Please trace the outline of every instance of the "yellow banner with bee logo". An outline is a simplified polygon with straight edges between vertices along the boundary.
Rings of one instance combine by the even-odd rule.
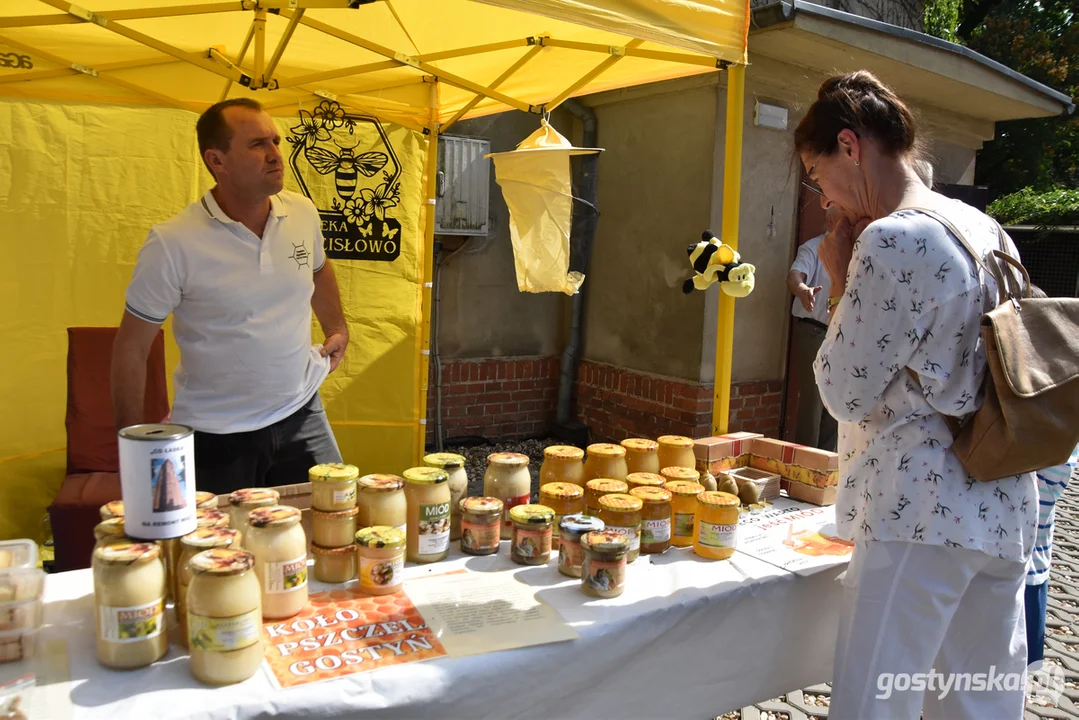
[[[8,261],[0,265],[0,325],[8,352],[0,354],[0,395],[10,411],[0,415],[0,538],[25,537],[43,540],[43,519],[66,474],[67,327],[118,325],[123,311],[125,290],[148,230],[197,200],[212,184],[196,149],[195,113],[170,109],[58,104],[0,100],[0,219]],[[368,472],[401,472],[423,451],[417,447],[420,345],[426,137],[420,132],[342,112],[339,106],[325,105],[275,118],[287,165],[286,188],[309,196],[319,209],[327,248],[337,279],[352,339],[343,363],[322,385],[322,397],[345,460]],[[166,353],[169,384],[180,357],[166,322]],[[311,341],[320,342],[324,335],[315,320]],[[93,421],[112,424],[109,408]]]

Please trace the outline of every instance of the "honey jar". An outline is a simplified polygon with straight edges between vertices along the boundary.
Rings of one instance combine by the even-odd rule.
[[[658,437],[658,458],[660,468],[673,467],[687,467],[692,468],[696,467],[696,459],[694,451],[694,441],[688,437],[672,435]]]
[[[357,479],[360,473],[356,466],[342,463],[328,463],[314,466],[309,469],[308,473],[311,484],[311,509],[327,512],[334,512],[348,510],[355,507],[357,503]]]
[[[600,510],[598,516],[605,524],[605,530],[624,534],[630,542],[626,560],[628,564],[634,562],[640,554],[641,512],[643,505],[642,500],[629,494],[615,493],[599,497]]]
[[[545,484],[559,482],[571,483],[584,487],[584,468],[583,463],[584,451],[576,447],[557,445],[545,448],[543,464],[541,464],[539,481],[541,486]]]
[[[460,541],[461,551],[467,554],[479,556],[491,555],[497,553],[500,545],[502,517],[504,509],[502,501],[492,497],[470,497],[460,500],[462,530]]]
[[[326,547],[313,543],[310,550],[314,558],[314,564],[313,571],[315,579],[325,583],[338,584],[347,582],[357,577],[357,547],[353,542],[342,546]]]
[[[684,481],[694,483],[700,483],[700,472],[692,467],[672,466],[670,467],[664,467],[660,472],[661,476],[668,482],[675,482]]]
[[[663,488],[672,494],[672,528],[671,545],[675,547],[691,547],[694,543],[694,524],[697,508],[697,496],[706,490],[698,483],[683,481],[667,482]]]
[[[627,482],[606,478],[597,478],[586,483],[584,495],[585,513],[590,515],[599,516],[599,498],[605,495],[615,493],[628,493],[629,488]]]
[[[589,532],[581,538],[581,546],[583,550],[582,579],[581,589],[585,594],[600,598],[611,598],[620,596],[624,589],[629,542],[627,537],[621,533],[604,530],[597,532]]]
[[[658,453],[659,444],[653,440],[642,438],[629,438],[619,443],[626,451],[626,461],[628,473],[659,473],[660,467]]]
[[[694,539],[694,553],[708,559],[727,559],[733,555],[736,548],[740,501],[738,497],[727,493],[715,491],[705,491],[698,494]]]
[[[510,513],[513,529],[511,541],[511,559],[515,562],[526,565],[542,565],[549,561],[551,550],[552,526],[555,513],[551,508],[536,504],[514,506]]]
[[[557,549],[559,545],[559,525],[562,517],[583,512],[584,506],[584,488],[579,485],[568,482],[555,482],[542,485],[540,489],[540,504],[552,508],[555,513],[555,518],[553,523],[552,548]]]
[[[448,476],[447,483],[449,487],[451,499],[450,540],[458,540],[461,535],[461,514],[459,504],[466,497],[468,488],[468,478],[466,470],[466,458],[462,455],[451,453],[434,453],[424,456],[424,466],[445,470]]]
[[[396,528],[385,526],[376,526],[359,530],[356,535],[359,559],[358,569],[360,590],[369,595],[378,596],[396,593],[402,589],[407,539],[406,533]]]
[[[641,541],[640,552],[647,554],[662,553],[670,547],[671,541],[671,525],[672,511],[671,507],[672,493],[662,488],[645,486],[631,489],[630,495],[642,501],[643,505],[641,513]]]
[[[631,490],[637,487],[663,487],[667,480],[661,475],[657,473],[645,472],[639,472],[631,473],[627,476],[626,481]]]
[[[354,507],[346,510],[336,511],[321,511],[312,509],[310,513],[312,522],[312,543],[325,548],[334,548],[352,545],[357,527],[356,519],[358,512],[358,508]]]
[[[626,461],[626,449],[618,445],[603,443],[598,443],[587,446],[587,457],[584,464],[584,476],[585,482],[598,478],[605,478],[625,481],[628,472]]]
[[[601,531],[605,529],[604,522],[597,517],[581,514],[563,516],[560,525],[560,539],[558,569],[560,573],[572,577],[580,578],[583,559],[583,551],[580,544],[582,536],[591,532]]]

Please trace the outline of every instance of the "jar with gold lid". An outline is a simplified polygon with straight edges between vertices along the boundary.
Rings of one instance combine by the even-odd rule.
[[[626,481],[629,486],[630,490],[639,487],[663,487],[667,479],[657,473],[641,472],[639,473],[632,473],[628,475]]]
[[[445,558],[449,551],[450,491],[448,485],[448,474],[439,468],[415,467],[404,471],[403,475],[406,483],[405,492],[408,510],[407,550],[406,557],[410,562],[425,563],[436,562]]]
[[[725,492],[705,491],[697,496],[697,508],[695,520],[694,553],[708,559],[728,559],[734,554],[737,543],[737,529],[739,518],[740,501],[738,497]]]
[[[541,487],[546,484],[560,482],[576,484],[583,487],[584,481],[584,469],[583,465],[584,451],[577,447],[561,445],[553,445],[544,449],[544,459],[541,465],[539,482]]]
[[[313,466],[308,470],[308,476],[311,483],[311,509],[327,512],[345,511],[354,508],[357,503],[357,479],[360,473],[356,466],[344,463],[327,463]]]
[[[203,491],[196,491],[195,495],[196,505],[196,509],[217,509],[218,505],[218,499],[215,493]]]
[[[279,493],[275,490],[268,488],[247,488],[235,491],[229,495],[229,511],[230,521],[229,526],[240,533],[239,545],[244,545],[248,529],[248,518],[251,511],[259,508],[276,506],[280,499]]]
[[[186,598],[191,579],[189,563],[194,556],[207,550],[219,548],[226,549],[238,549],[240,532],[228,528],[214,527],[199,527],[194,531],[180,538],[181,552],[178,558],[174,574],[175,590],[174,594],[176,618],[179,625],[181,642],[187,647],[188,638],[187,627],[187,603]]]
[[[641,513],[643,505],[642,500],[629,494],[619,493],[612,493],[599,498],[600,509],[598,515],[605,525],[605,530],[624,534],[630,542],[626,560],[628,564],[636,560],[640,553]]]
[[[460,501],[462,517],[462,532],[460,540],[460,549],[466,554],[480,556],[491,555],[499,552],[502,518],[504,509],[502,501],[492,497],[468,497]]]
[[[352,544],[356,533],[358,508],[354,507],[346,510],[331,512],[325,512],[312,509],[310,512],[312,524],[312,543],[327,548],[336,548]]]
[[[192,673],[198,681],[211,685],[234,684],[250,678],[260,667],[263,659],[261,594],[258,580],[254,571],[255,559],[249,552],[225,548],[215,548],[195,554],[187,564],[192,575],[187,595],[187,638],[190,649],[190,665]]]
[[[165,560],[169,593],[167,597],[178,605],[182,599],[177,595],[178,587],[178,571],[183,549],[180,537],[159,541],[163,550],[163,556]],[[221,528],[228,527],[230,520],[229,515],[219,510],[208,508],[196,508],[196,528],[205,528],[210,527]]]
[[[657,438],[659,468],[676,467],[696,468],[696,462],[694,450],[694,441],[689,437],[673,435],[668,435]]]
[[[527,565],[541,565],[549,562],[551,550],[552,526],[555,513],[551,508],[537,504],[529,504],[514,507],[511,511],[511,520],[513,524],[513,530],[511,542],[511,559],[517,563]]]
[[[100,507],[99,512],[101,520],[106,520],[119,517],[120,518],[124,518],[124,504],[122,500],[117,500],[115,501],[111,501]]]
[[[96,525],[94,529],[95,543],[94,550],[106,543],[115,540],[125,539],[124,528],[124,517],[114,517],[102,521]]]
[[[671,525],[672,511],[671,506],[672,494],[663,488],[647,486],[630,489],[630,495],[639,499],[643,502],[641,514],[641,543],[640,552],[647,554],[661,553],[666,551],[670,546],[671,538]]]
[[[315,544],[311,544],[311,551],[314,561],[313,571],[315,579],[321,582],[333,584],[341,584],[357,578],[357,547],[354,541],[341,546],[331,547],[325,547]]]
[[[295,507],[278,505],[256,509],[250,512],[248,519],[249,528],[244,540],[244,548],[255,556],[255,572],[259,579],[262,592],[262,615],[268,619],[280,619],[294,616],[306,606],[308,597],[307,568],[307,541],[301,523],[301,511]]]
[[[556,514],[552,526],[552,548],[556,550],[559,546],[559,538],[560,534],[559,525],[563,516],[581,513],[584,509],[584,488],[576,484],[568,482],[554,482],[541,485],[539,496],[541,505],[552,508]]]
[[[572,577],[580,578],[583,559],[583,551],[581,547],[581,539],[586,533],[605,530],[604,522],[595,516],[581,514],[563,516],[560,526],[560,538],[558,568],[560,573]]]
[[[225,528],[230,527],[231,521],[230,514],[214,508],[198,508],[196,511],[196,528],[208,527]]]
[[[106,543],[95,550],[93,556],[94,609],[97,658],[101,664],[114,669],[131,669],[147,666],[164,656],[168,648],[165,608],[166,576],[160,546],[155,543],[118,540]]]
[[[620,596],[624,589],[629,539],[621,533],[605,530],[585,534],[580,541],[583,553],[581,590],[586,594],[598,598],[611,598]]]
[[[385,526],[376,526],[359,530],[356,535],[359,560],[359,585],[361,590],[368,595],[377,596],[392,594],[401,590],[403,581],[403,573],[407,540],[406,533],[396,528]]]
[[[386,526],[398,528],[403,532],[407,532],[407,521],[408,515],[407,502],[404,491],[405,483],[404,479],[396,475],[388,474],[369,474],[358,479],[357,484],[359,495],[358,502],[357,529],[376,526]]]
[[[642,438],[630,438],[623,440],[620,444],[626,451],[626,461],[628,473],[658,473],[660,469],[658,454],[659,443],[650,439]]]
[[[451,495],[450,541],[457,540],[461,537],[461,517],[459,503],[467,495],[468,485],[468,478],[466,468],[466,458],[458,454],[445,452],[428,454],[424,458],[424,466],[442,469],[448,474],[447,482]]]
[[[509,514],[513,507],[530,503],[532,480],[528,469],[529,461],[528,456],[520,453],[501,452],[489,455],[487,459],[488,463],[484,477],[484,496],[499,498],[503,502],[504,510],[501,539],[510,539],[512,534],[512,525]]]
[[[700,483],[700,472],[694,468],[688,467],[672,466],[674,467],[665,467],[660,471],[661,475],[667,482],[679,482],[683,481],[687,482],[696,483]]]
[[[697,508],[697,496],[706,489],[698,483],[685,481],[670,481],[663,488],[672,494],[671,504],[672,508],[672,528],[671,545],[675,547],[691,547],[694,543],[694,525]]]
[[[585,513],[589,515],[599,516],[599,499],[605,495],[615,493],[628,493],[629,487],[626,482],[607,478],[597,478],[586,482],[584,495]]]
[[[584,465],[584,477],[586,486],[588,481],[599,478],[606,478],[624,481],[628,473],[626,461],[626,450],[622,446],[608,443],[597,443],[588,446],[586,459]]]

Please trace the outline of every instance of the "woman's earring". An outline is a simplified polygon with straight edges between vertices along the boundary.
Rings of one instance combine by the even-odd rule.
[[[860,162],[859,160],[855,160],[855,164],[856,166],[860,166]]]

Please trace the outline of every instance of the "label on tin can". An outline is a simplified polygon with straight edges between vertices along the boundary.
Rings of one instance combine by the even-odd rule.
[[[193,531],[197,525],[195,490],[194,435],[187,427],[172,425],[144,425],[122,430],[119,437],[119,460],[122,494],[125,511],[125,533],[131,537],[156,540],[179,537]]]

